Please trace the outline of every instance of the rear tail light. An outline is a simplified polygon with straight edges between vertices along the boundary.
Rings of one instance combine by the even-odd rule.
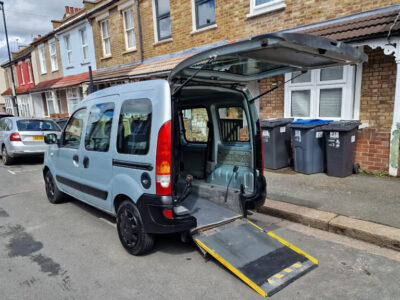
[[[260,169],[261,175],[263,175],[264,169],[264,157],[263,144],[263,140],[261,124],[260,120],[256,121],[258,122],[259,131],[260,135],[260,143],[261,159],[261,165]]]
[[[12,133],[10,136],[10,141],[21,141],[21,138],[19,133]]]
[[[158,135],[157,145],[156,160],[156,191],[157,195],[171,195],[172,191],[171,184],[171,121],[167,121],[160,129]]]

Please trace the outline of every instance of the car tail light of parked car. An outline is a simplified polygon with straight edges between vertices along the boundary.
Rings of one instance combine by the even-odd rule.
[[[10,141],[21,141],[21,138],[19,133],[14,133],[10,134]]]
[[[156,160],[156,191],[157,195],[171,195],[172,190],[171,185],[171,121],[167,121],[160,129],[158,135],[157,147]]]

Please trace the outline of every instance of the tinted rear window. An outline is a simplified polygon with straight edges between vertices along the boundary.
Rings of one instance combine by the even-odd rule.
[[[17,123],[18,131],[60,131],[60,129],[58,125],[51,121],[37,120],[19,120],[15,123]]]

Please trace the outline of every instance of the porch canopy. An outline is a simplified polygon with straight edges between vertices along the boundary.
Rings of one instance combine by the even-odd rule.
[[[30,91],[30,87],[20,86],[15,88],[16,95],[26,94]],[[2,96],[11,96],[12,94],[12,90],[11,88],[7,88],[1,95]]]

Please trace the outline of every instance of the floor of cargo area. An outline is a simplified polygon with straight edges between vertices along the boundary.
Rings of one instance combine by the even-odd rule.
[[[206,199],[197,197],[198,196],[189,195],[182,204],[185,207],[189,210],[191,215],[197,219],[197,227],[192,230],[195,231],[201,228],[206,227],[213,225],[218,224],[241,217],[241,215],[234,211],[217,204]]]

